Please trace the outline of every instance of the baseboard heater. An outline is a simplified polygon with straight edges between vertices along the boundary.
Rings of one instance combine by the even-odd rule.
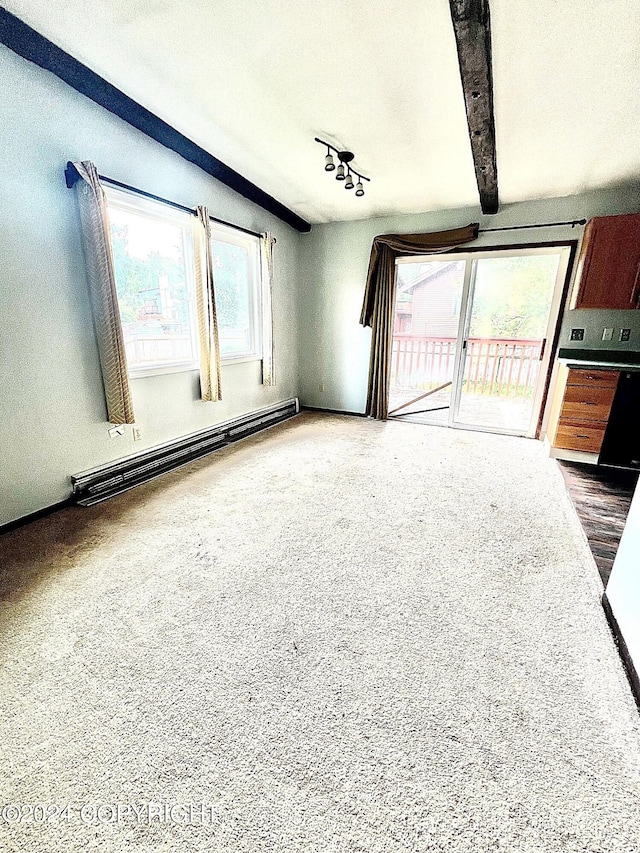
[[[275,405],[163,444],[134,456],[126,457],[113,463],[72,476],[73,499],[78,505],[87,507],[96,504],[235,442],[290,418],[299,412],[299,401],[295,398]]]

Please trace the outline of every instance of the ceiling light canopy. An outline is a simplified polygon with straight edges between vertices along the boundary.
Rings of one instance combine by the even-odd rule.
[[[325,171],[329,172],[336,171],[335,177],[337,181],[344,182],[345,189],[350,190],[355,187],[355,195],[359,197],[364,196],[364,191],[363,180],[370,181],[370,178],[363,175],[358,172],[350,165],[354,158],[354,153],[346,150],[339,150],[329,143],[317,137],[314,140],[327,148],[327,153],[325,157]],[[332,152],[334,152],[339,162],[337,168],[335,164]],[[355,175],[358,179],[358,183],[354,184],[353,176]]]

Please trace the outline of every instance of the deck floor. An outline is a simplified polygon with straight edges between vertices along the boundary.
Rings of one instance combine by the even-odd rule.
[[[604,586],[606,587],[611,571],[638,478],[640,472],[606,468],[590,465],[557,460],[570,496],[586,535]]]
[[[529,428],[531,417],[532,404],[531,399],[463,393],[457,419],[458,423],[470,426],[479,426],[499,431],[510,430],[525,434]],[[402,409],[396,415],[416,421],[440,425],[447,425],[449,416],[449,407],[451,400],[450,388],[432,394]],[[400,389],[392,388],[389,394],[389,410],[391,411],[414,399],[424,392],[414,389]],[[428,408],[434,410],[425,412]]]

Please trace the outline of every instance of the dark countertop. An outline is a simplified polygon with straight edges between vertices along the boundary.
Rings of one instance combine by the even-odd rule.
[[[583,349],[564,347],[559,347],[558,358],[563,361],[568,362],[570,366],[598,369],[640,370],[640,352],[634,351]]]

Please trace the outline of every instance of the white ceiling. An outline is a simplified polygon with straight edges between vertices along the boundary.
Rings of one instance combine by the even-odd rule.
[[[190,0],[2,0],[7,9],[311,223],[479,205],[448,0]],[[636,0],[490,0],[491,12],[499,194],[501,203],[574,194],[590,189],[640,179],[640,8]],[[354,166],[372,179],[363,198],[357,198],[322,169],[325,151],[313,141],[316,134],[355,151]]]

